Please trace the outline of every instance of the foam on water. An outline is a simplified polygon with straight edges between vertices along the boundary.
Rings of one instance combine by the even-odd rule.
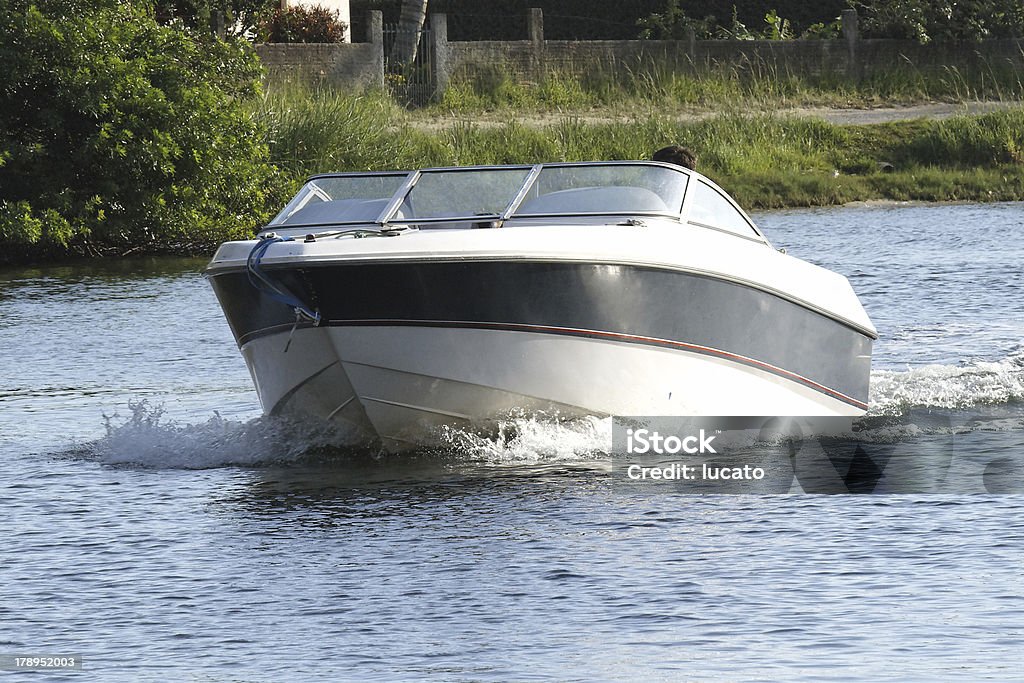
[[[366,455],[366,450],[353,450],[353,435],[342,427],[318,421],[262,417],[243,422],[215,415],[199,423],[182,423],[166,418],[162,409],[142,402],[129,404],[130,415],[107,417],[105,436],[76,450],[105,464],[161,468],[198,469],[231,466],[255,467],[293,463],[329,452],[331,456]],[[1024,413],[1018,408],[1024,401],[1024,352],[996,362],[979,362],[962,365],[933,365],[901,371],[877,370],[872,375],[870,409],[857,434],[857,439],[885,443],[909,440],[926,434],[961,433],[968,431],[1006,431],[1024,428]],[[583,461],[606,453],[613,437],[611,417],[564,418],[557,415],[513,414],[482,430],[445,429],[437,435],[436,444],[425,451],[489,466]]]
[[[295,462],[320,449],[340,447],[351,442],[351,436],[342,428],[331,423],[262,417],[244,422],[225,419],[216,413],[204,422],[184,424],[165,418],[163,408],[143,402],[128,403],[131,415],[123,418],[117,415],[106,418],[106,435],[78,450],[105,464],[132,465],[161,469],[199,469],[227,466],[257,466]]]
[[[499,422],[496,430],[490,430],[485,434],[457,429],[448,429],[442,434],[444,446],[451,451],[461,453],[470,458],[492,464],[527,464],[579,460],[591,455],[605,453],[612,439],[612,418],[591,416],[569,419],[546,415],[513,415]]]
[[[245,422],[226,419],[217,414],[200,423],[183,423],[166,418],[163,409],[145,402],[131,402],[129,406],[130,415],[106,417],[105,436],[73,450],[73,454],[111,465],[128,465],[158,469],[200,469],[222,467],[252,467],[275,466],[314,459],[352,456],[364,459],[370,451],[353,447],[353,435],[342,427],[320,421],[262,416]],[[555,416],[517,415],[499,421],[485,430],[446,429],[437,434],[435,444],[418,452],[483,464],[526,464],[580,460],[590,454],[603,453],[611,441],[611,418],[588,417],[569,420]]]
[[[1024,401],[1024,351],[995,362],[977,362],[961,365],[930,365],[901,371],[877,370],[871,374],[871,383],[869,416],[899,416],[914,408],[966,409],[974,407],[1018,403]]]

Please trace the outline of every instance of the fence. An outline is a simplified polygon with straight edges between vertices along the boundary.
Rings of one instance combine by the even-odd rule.
[[[384,80],[387,87],[400,99],[411,104],[424,104],[434,96],[437,89],[435,43],[432,39],[432,32],[428,29],[418,31],[415,37],[417,46],[413,63],[404,64],[393,58],[394,48],[402,34],[397,24],[384,25],[382,34],[384,58]]]
[[[681,41],[614,40],[604,41],[557,41],[544,39],[543,13],[534,8],[525,19],[527,41],[448,41],[446,14],[430,14],[427,29],[422,32],[417,63],[407,67],[392,65],[386,56],[398,29],[384,29],[380,11],[369,12],[366,43],[320,45],[260,45],[256,48],[272,79],[286,78],[327,84],[343,89],[387,86],[409,102],[420,103],[442,96],[452,78],[465,79],[497,71],[522,80],[539,80],[552,71],[573,72],[599,65],[612,69],[661,69],[700,71],[729,65],[742,69],[755,65],[780,74],[834,75],[857,81],[905,65],[923,72],[954,68],[982,70],[995,67],[1024,71],[1024,42],[1017,40],[990,40],[970,47],[928,44],[900,40],[860,39],[854,9],[842,14],[842,37],[834,40],[697,40],[693,34]]]

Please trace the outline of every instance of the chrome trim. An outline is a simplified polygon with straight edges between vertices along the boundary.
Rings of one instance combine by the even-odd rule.
[[[519,191],[509,204],[501,215],[499,220],[506,221],[512,215],[522,202],[536,181],[545,166],[542,164],[535,164],[532,168]]]
[[[737,233],[727,229],[710,225],[689,219],[686,224],[701,228],[716,231],[731,236],[740,238],[760,244],[771,246],[763,236],[753,235],[745,235]]]
[[[661,217],[674,220],[681,222],[678,214],[669,212],[651,211],[623,211],[619,212],[607,211],[600,212],[547,213],[527,214],[514,214],[510,219],[561,218],[607,216],[652,216]]]
[[[400,187],[392,197],[391,201],[387,204],[382,212],[375,221],[378,225],[385,226],[390,218],[395,214],[412,188],[419,179],[421,175],[421,171],[417,170],[410,173],[405,182]]]
[[[407,176],[412,172],[408,170],[394,170],[392,171],[366,171],[362,172],[358,171],[322,173],[309,176],[306,180],[307,183],[318,179],[327,178],[364,177],[387,176]]]

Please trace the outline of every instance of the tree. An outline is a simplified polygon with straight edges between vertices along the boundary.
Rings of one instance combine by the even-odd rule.
[[[256,27],[274,11],[281,8],[281,0],[151,0],[158,22],[166,24],[176,20],[182,22],[190,28],[218,33],[247,36],[252,34]]]
[[[159,25],[149,8],[109,0],[5,0],[0,9],[0,147],[0,243],[38,253],[103,252],[203,247],[227,236],[247,234],[266,214],[268,180],[274,172],[259,130],[244,103],[259,94],[261,68],[251,48],[236,41],[218,40],[207,33]]]
[[[976,43],[989,38],[998,37],[1020,38],[1024,32],[1024,3],[998,0],[867,0],[851,0],[851,4],[864,16],[863,26],[866,34],[872,37],[914,39],[921,43]]]
[[[687,38],[688,29],[692,29],[697,37],[702,38],[708,37],[711,31],[707,20],[699,21],[692,19],[679,5],[679,0],[668,0],[665,8],[660,12],[655,12],[636,21],[637,26],[642,29],[639,35],[640,39],[669,40],[681,40]],[[711,17],[712,25],[715,17]]]
[[[420,35],[425,22],[428,0],[402,0],[401,10],[395,43],[392,49],[391,60],[393,64],[408,65],[415,61]]]

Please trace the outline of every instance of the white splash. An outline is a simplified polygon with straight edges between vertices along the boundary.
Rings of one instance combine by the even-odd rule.
[[[262,417],[244,422],[226,419],[215,413],[204,422],[183,424],[166,418],[162,409],[143,402],[128,404],[131,415],[106,417],[106,435],[80,449],[102,463],[157,468],[197,469],[230,466],[250,467],[296,462],[320,450],[351,448],[356,436],[341,426],[326,422]],[[901,371],[879,370],[872,373],[870,408],[857,439],[878,442],[896,442],[924,435],[980,430],[1008,430],[1024,428],[1024,352],[996,362],[978,362],[961,366],[935,365]],[[483,430],[444,429],[438,436],[439,449],[460,459],[488,464],[532,464],[580,462],[605,454],[612,441],[612,419],[607,417],[564,418],[556,415],[534,414],[513,414]]]
[[[996,362],[977,362],[962,366],[932,365],[902,371],[878,370],[872,373],[869,416],[900,415],[915,407],[959,410],[979,406],[990,406],[1024,401],[1024,352]]]
[[[201,423],[183,424],[165,418],[162,407],[154,407],[144,402],[129,402],[130,416],[123,418],[117,415],[105,417],[106,435],[82,449],[92,457],[106,464],[127,464],[160,469],[200,469],[228,466],[252,466],[293,462],[308,454],[311,450],[342,445],[350,442],[350,437],[341,429],[330,424],[261,417],[245,422],[225,419],[218,414]]]
[[[547,415],[524,415],[511,415],[498,422],[496,428],[484,434],[457,429],[447,429],[442,435],[442,441],[447,449],[484,462],[494,464],[531,464],[535,463],[584,460],[587,456],[606,453],[612,438],[612,418],[594,416],[568,419]]]

